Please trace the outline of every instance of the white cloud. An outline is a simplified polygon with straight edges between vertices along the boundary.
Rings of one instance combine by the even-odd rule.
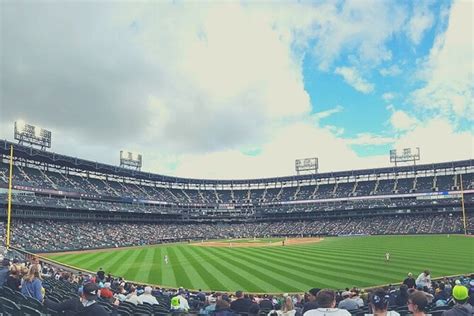
[[[343,109],[343,107],[339,105],[334,108],[328,110],[315,113],[313,116],[314,119],[319,121],[320,120],[328,117],[334,114],[341,112]]]
[[[382,76],[396,76],[402,73],[402,71],[399,67],[398,65],[392,65],[392,66],[384,68],[381,68],[379,72]]]
[[[419,123],[418,120],[413,117],[409,115],[405,112],[401,110],[394,110],[390,118],[390,122],[391,124],[396,130],[401,131],[408,130],[413,128]]]
[[[374,89],[374,85],[363,79],[355,67],[338,67],[335,69],[335,73],[341,75],[347,83],[357,90],[361,92],[366,94],[372,92]]]
[[[417,1],[413,3],[413,14],[410,20],[407,25],[407,33],[412,42],[416,45],[418,45],[422,39],[425,33],[433,26],[434,20],[434,13],[430,10],[428,1]]]
[[[395,94],[391,92],[387,92],[382,95],[382,97],[385,102],[389,102],[395,98]]]
[[[352,139],[348,139],[347,142],[352,145],[382,145],[389,144],[395,142],[395,138],[371,134],[372,133],[361,133],[357,135],[357,137]]]
[[[391,60],[392,54],[387,45],[388,40],[395,34],[402,31],[408,15],[406,8],[398,3],[385,1],[372,1],[368,6],[366,1],[346,1],[340,8],[327,12],[322,19],[324,23],[317,23],[316,26],[317,41],[315,49],[315,53],[316,57],[319,61],[319,67],[326,70],[329,69],[333,62],[343,53],[350,53],[356,56],[357,60],[368,67],[375,67],[384,61]]]
[[[449,24],[445,33],[438,35],[427,59],[420,67],[418,75],[427,84],[412,93],[411,98],[414,104],[422,108],[434,109],[445,115],[453,114],[459,118],[474,119],[473,93],[474,89],[474,69],[472,56],[474,56],[473,33],[472,23],[473,15],[473,1],[455,1],[452,6],[449,17]]]
[[[472,159],[474,156],[474,135],[468,131],[455,131],[452,125],[447,120],[439,118],[435,118],[417,126],[417,127],[401,136],[396,143],[394,148],[411,148],[420,147],[421,157],[420,163],[431,163],[442,162],[466,159]]]

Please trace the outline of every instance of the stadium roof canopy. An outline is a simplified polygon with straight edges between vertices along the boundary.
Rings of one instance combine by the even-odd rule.
[[[404,166],[367,169],[321,173],[304,175],[297,175],[282,177],[251,179],[228,180],[200,179],[184,178],[168,176],[128,169],[120,167],[91,161],[45,151],[11,142],[4,140],[0,140],[0,153],[3,155],[9,155],[10,145],[14,145],[14,156],[17,157],[63,167],[79,169],[86,171],[101,173],[146,180],[175,183],[190,184],[209,184],[213,185],[218,184],[224,185],[237,184],[256,184],[261,183],[284,182],[325,178],[336,178],[360,176],[372,175],[390,173],[398,173],[415,172],[446,169],[474,167],[474,159],[431,164],[424,164],[413,166]]]

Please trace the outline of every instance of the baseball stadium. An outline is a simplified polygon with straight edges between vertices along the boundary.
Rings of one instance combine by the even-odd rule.
[[[68,0],[0,0],[0,316],[474,316],[474,2],[467,0],[281,0]]]
[[[311,288],[370,288],[399,283],[408,272],[418,273],[429,268],[433,279],[471,274],[473,270],[472,252],[474,241],[470,236],[474,227],[473,160],[457,161],[436,164],[312,174],[248,180],[213,180],[178,178],[93,162],[3,140],[0,144],[2,159],[0,170],[1,187],[9,190],[2,194],[2,211],[9,248],[19,255],[38,258],[49,265],[84,275],[94,275],[100,270],[110,277],[157,288],[230,293],[237,291],[259,294],[303,293]]]

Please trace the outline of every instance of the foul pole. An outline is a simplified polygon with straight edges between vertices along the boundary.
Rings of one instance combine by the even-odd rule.
[[[467,229],[466,216],[464,200],[463,182],[462,178],[462,174],[460,174],[460,180],[461,198],[461,202],[463,218],[464,234],[467,235]]]
[[[8,250],[10,247],[10,234],[11,216],[11,212],[12,192],[12,185],[13,165],[13,145],[11,145],[10,152],[10,160],[9,167],[10,165],[9,173],[9,177],[8,196],[8,200],[7,221],[6,242],[6,246]]]

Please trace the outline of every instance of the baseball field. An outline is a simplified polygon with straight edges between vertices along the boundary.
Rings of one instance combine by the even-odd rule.
[[[171,287],[183,287],[193,289],[231,291],[240,290],[263,293],[302,292],[314,287],[324,288],[367,287],[402,281],[408,272],[412,272],[415,276],[425,269],[431,269],[433,277],[474,273],[474,238],[459,236],[437,235],[439,236],[390,236],[344,237],[317,239],[255,239],[174,244],[130,248],[54,254],[48,256],[53,260],[90,271],[97,271],[100,267],[107,273],[123,277],[127,280]],[[384,255],[390,252],[390,260],[386,263]],[[165,263],[165,255],[169,260]]]

